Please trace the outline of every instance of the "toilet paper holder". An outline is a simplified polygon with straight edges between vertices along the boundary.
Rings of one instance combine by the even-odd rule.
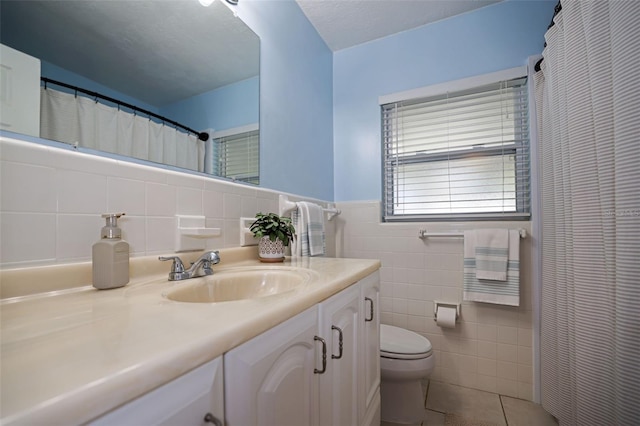
[[[461,312],[461,305],[458,303],[452,303],[446,302],[434,301],[434,321],[437,321],[437,312],[439,307],[444,307],[455,308],[456,310],[456,323],[459,320]]]

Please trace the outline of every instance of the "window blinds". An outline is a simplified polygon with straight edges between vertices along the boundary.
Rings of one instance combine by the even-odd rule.
[[[220,176],[229,178],[235,180],[255,184],[259,184],[259,130],[256,130],[218,138],[214,139],[214,160],[215,164],[214,171]]]
[[[451,92],[427,98],[389,103],[381,106],[382,115],[384,216],[387,221],[399,220],[528,218],[530,210],[529,191],[530,186],[528,108],[526,78],[520,78],[457,92]]]

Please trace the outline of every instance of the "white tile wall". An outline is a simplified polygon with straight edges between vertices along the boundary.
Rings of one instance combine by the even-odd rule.
[[[17,163],[3,162],[0,172],[0,179],[7,185],[3,185],[0,201],[1,205],[7,206],[6,211],[27,212],[38,212],[43,213],[56,212],[57,207],[56,203],[55,184],[56,169],[49,167],[45,167],[34,165]]]
[[[51,263],[56,259],[56,233],[57,227],[56,214],[21,212],[0,212],[0,257],[6,264],[25,262],[36,262]]]
[[[208,242],[208,249],[239,246],[239,216],[252,217],[256,212],[278,211],[277,192],[77,153],[44,146],[1,138],[0,143],[0,267],[9,268],[38,264],[68,263],[90,260],[92,244],[96,241],[103,223],[100,214],[109,211],[123,211],[128,214],[120,221],[124,237],[130,243],[133,256],[166,254],[174,251],[175,214],[205,214],[207,227],[221,227],[223,235]],[[530,241],[522,240],[522,261],[521,306],[517,308],[473,303],[463,303],[461,321],[455,329],[441,329],[433,322],[433,299],[462,301],[462,241],[458,239],[421,240],[417,238],[419,224],[380,224],[380,202],[338,203],[343,214],[326,223],[328,255],[380,259],[382,263],[381,276],[381,306],[383,322],[409,328],[430,338],[436,353],[435,380],[532,400],[532,329],[530,267]],[[472,228],[474,223],[429,225],[434,230]],[[509,226],[529,228],[527,223],[518,222]]]
[[[239,217],[252,217],[258,212],[278,212],[278,192],[214,179],[83,154],[72,150],[61,149],[0,137],[0,267],[5,268],[86,261],[91,260],[91,247],[99,237],[104,221],[99,215],[108,212],[126,212],[119,222],[124,237],[129,243],[132,256],[142,256],[173,253],[174,249],[175,214],[205,215],[207,227],[222,228],[221,236],[207,241],[207,249],[239,247]],[[334,222],[326,222],[328,255],[335,255]],[[303,198],[290,196],[296,201]]]
[[[422,228],[437,231],[472,229],[476,227],[505,227],[530,229],[529,222],[474,223],[388,224],[380,222],[380,201],[338,203],[342,213],[336,220],[337,254],[344,257],[377,258],[381,260],[381,298],[382,322],[407,328],[422,334],[430,340],[436,352],[436,367],[432,379],[439,381],[531,400],[533,396],[531,267],[530,256],[531,239],[521,240],[521,307],[514,307],[462,301],[463,265],[463,240],[459,238],[418,239],[418,231]],[[462,302],[461,320],[454,329],[442,329],[434,323],[433,300]]]

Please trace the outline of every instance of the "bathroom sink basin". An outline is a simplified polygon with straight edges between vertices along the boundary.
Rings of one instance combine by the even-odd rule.
[[[212,275],[178,282],[175,288],[164,295],[170,300],[194,303],[212,303],[233,301],[268,297],[291,291],[309,282],[312,277],[311,271],[296,268],[256,267],[254,268],[243,268],[218,271]]]

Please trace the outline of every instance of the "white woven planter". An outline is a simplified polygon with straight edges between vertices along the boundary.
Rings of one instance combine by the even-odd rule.
[[[266,236],[260,239],[258,245],[259,259],[263,262],[280,262],[284,261],[285,255],[285,247],[282,241],[278,239],[272,241]]]

